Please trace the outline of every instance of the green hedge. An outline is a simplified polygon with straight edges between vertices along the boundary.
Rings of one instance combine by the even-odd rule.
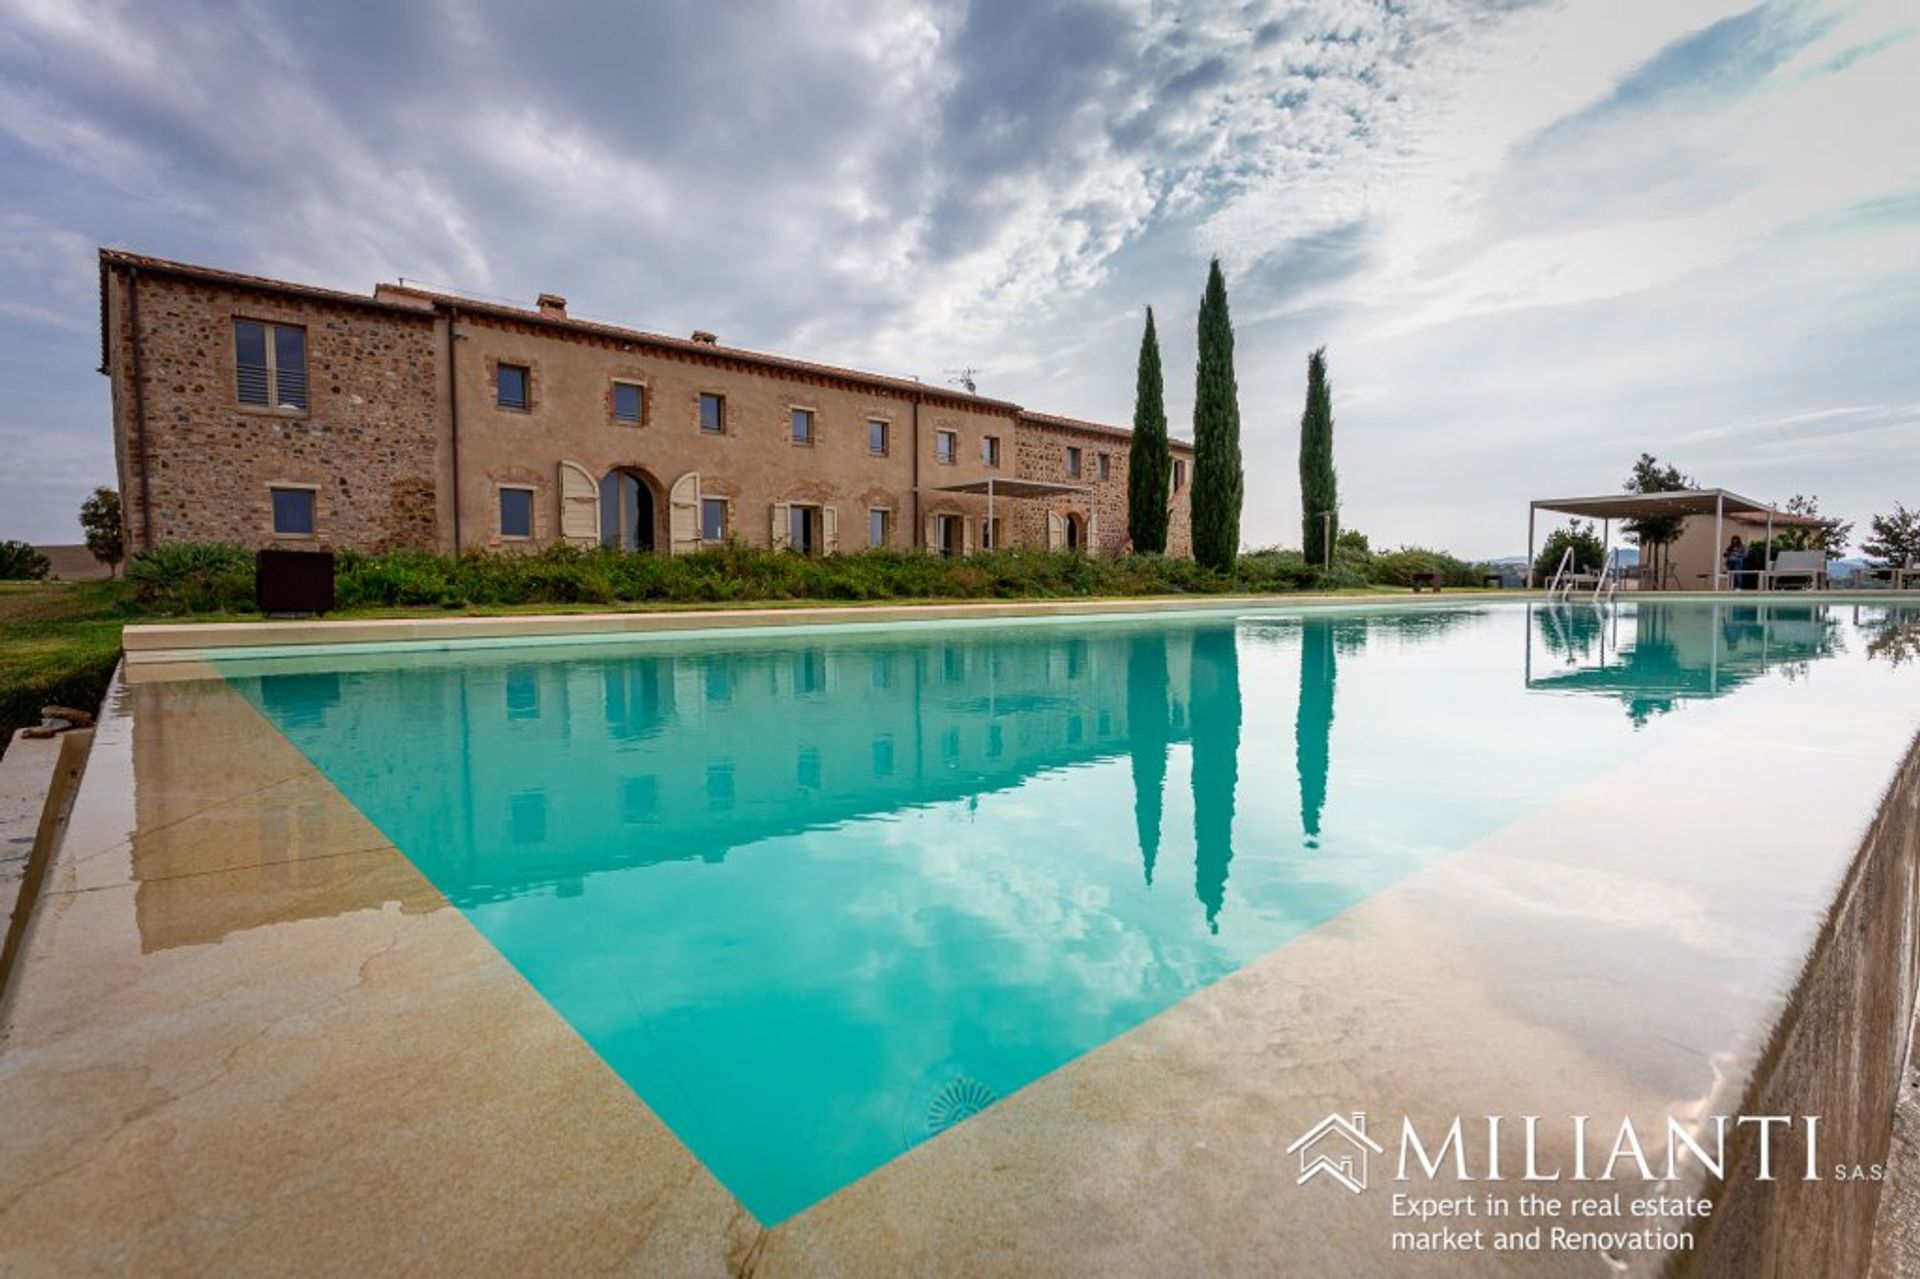
[[[459,608],[551,604],[726,603],[750,601],[1043,598],[1230,592],[1269,593],[1308,589],[1328,579],[1306,567],[1297,552],[1261,551],[1241,557],[1233,574],[1214,573],[1185,558],[1152,556],[1104,559],[1068,552],[1005,550],[949,559],[916,551],[868,550],[818,558],[732,546],[669,558],[557,546],[532,554],[437,555],[423,552],[341,553],[337,559],[336,596],[339,610],[422,607]],[[163,614],[250,612],[253,608],[253,555],[240,546],[176,543],[134,557],[126,574],[143,612]],[[1331,584],[1361,584],[1337,573]]]
[[[1397,550],[1372,557],[1371,580],[1380,584],[1410,586],[1416,578],[1427,578],[1435,572],[1441,574],[1444,584],[1453,587],[1479,586],[1482,574],[1481,566],[1464,561],[1445,552],[1416,547],[1403,547]]]

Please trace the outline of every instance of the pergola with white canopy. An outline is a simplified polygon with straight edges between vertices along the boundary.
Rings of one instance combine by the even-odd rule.
[[[1527,585],[1533,587],[1536,517],[1541,510],[1602,521],[1602,542],[1610,558],[1613,552],[1610,534],[1612,521],[1712,515],[1715,519],[1715,548],[1724,545],[1724,524],[1728,515],[1766,516],[1769,561],[1775,524],[1796,527],[1818,527],[1828,522],[1817,517],[1802,515],[1720,488],[1638,494],[1634,493],[1533,500],[1529,507]],[[1722,588],[1723,566],[1716,556],[1711,585],[1716,592]]]
[[[1094,491],[1091,486],[1027,479],[994,477],[981,480],[964,482],[934,487],[926,491],[959,494],[985,495],[987,499],[987,519],[991,528],[997,497],[1047,500],[1067,496],[1091,496]],[[1097,546],[1097,511],[1089,501],[1086,543],[1090,547]]]

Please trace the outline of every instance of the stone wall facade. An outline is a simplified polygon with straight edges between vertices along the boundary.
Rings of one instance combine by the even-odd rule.
[[[166,541],[228,541],[251,547],[307,544],[375,549],[438,546],[437,464],[442,426],[433,314],[185,280],[165,274],[122,270],[104,273],[103,288],[119,479],[133,551]],[[234,321],[238,318],[302,327],[306,332],[308,408],[293,410],[240,404],[236,387]],[[317,493],[312,537],[276,537],[271,512],[272,486],[310,487]],[[134,289],[140,330],[140,394],[134,390]]]
[[[1128,527],[1131,432],[1096,424],[1031,413],[1021,414],[1017,473],[1020,478],[1088,487],[1092,492],[1035,504],[1024,504],[1013,534],[1022,543],[1046,545],[1051,515],[1061,522],[1051,525],[1056,539],[1064,532],[1099,555],[1116,555],[1132,550]],[[1191,555],[1190,500],[1192,449],[1184,442],[1174,441],[1167,554]],[[1070,451],[1079,450],[1079,475],[1073,473]]]
[[[617,487],[636,495],[631,544],[675,554],[707,543],[702,526],[718,511],[722,538],[761,548],[789,542],[797,512],[817,550],[1072,545],[1111,555],[1127,548],[1127,431],[1022,411],[1019,406],[944,388],[576,320],[556,296],[527,311],[389,284],[360,296],[102,251],[103,370],[112,377],[114,435],[132,549],[181,540],[364,549],[508,550],[568,542],[597,546]],[[245,405],[239,399],[234,325],[238,319],[301,327],[306,335],[309,404],[300,410]],[[271,489],[305,487],[316,493],[312,536],[275,534]],[[1084,485],[1092,492],[1039,499],[952,491],[996,478]],[[531,492],[531,531],[524,537],[502,523],[505,490]],[[1175,493],[1169,551],[1187,553],[1185,486]],[[525,371],[524,406],[501,402],[502,372]],[[702,397],[722,397],[721,429],[702,425]],[[795,438],[795,411],[811,413],[811,439]],[[1082,449],[1082,476],[1066,475],[1067,448]],[[617,412],[637,388],[639,421]],[[1174,453],[1191,475],[1191,450],[1176,442]]]

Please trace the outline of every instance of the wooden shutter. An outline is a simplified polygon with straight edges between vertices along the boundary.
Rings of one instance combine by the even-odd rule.
[[[577,547],[590,548],[598,544],[600,532],[599,493],[598,485],[590,473],[578,463],[563,460],[558,465],[558,484],[560,503],[560,535],[562,540]]]
[[[1058,550],[1065,544],[1065,522],[1059,513],[1054,511],[1047,511],[1046,547],[1049,551]]]
[[[925,531],[925,549],[937,553],[943,553],[944,549],[939,540],[939,516],[935,514],[926,516]]]
[[[962,555],[970,555],[974,550],[974,520],[972,516],[962,518]]]
[[[698,550],[701,543],[700,512],[700,477],[698,472],[688,472],[679,477],[669,489],[669,532],[670,554],[681,555]]]
[[[838,549],[837,507],[830,505],[823,505],[821,509],[822,535],[823,552],[828,555],[835,554]]]
[[[772,507],[770,546],[775,550],[789,549],[791,545],[790,536],[790,503],[775,503]]]

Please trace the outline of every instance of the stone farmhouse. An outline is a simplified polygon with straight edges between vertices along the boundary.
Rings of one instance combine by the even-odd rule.
[[[132,551],[171,541],[220,540],[253,547],[412,548],[449,551],[573,544],[678,554],[731,540],[816,554],[880,545],[957,554],[994,546],[1044,546],[1116,554],[1127,544],[1128,430],[1046,414],[951,388],[722,346],[709,332],[679,339],[571,317],[564,298],[544,293],[530,310],[392,283],[361,295],[101,249],[102,372],[110,377],[118,476]],[[1174,441],[1169,552],[1188,554],[1191,445]]]

